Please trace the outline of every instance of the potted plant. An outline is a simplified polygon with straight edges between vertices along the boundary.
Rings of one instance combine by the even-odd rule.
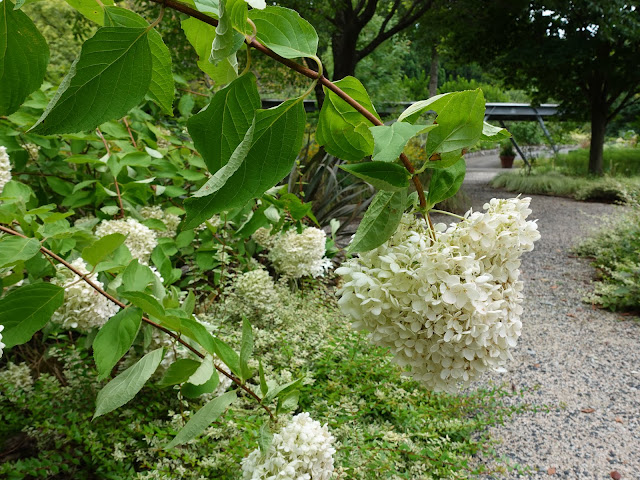
[[[500,156],[501,164],[502,168],[512,168],[515,157],[515,153],[513,145],[510,139],[501,142],[500,147],[499,158]]]

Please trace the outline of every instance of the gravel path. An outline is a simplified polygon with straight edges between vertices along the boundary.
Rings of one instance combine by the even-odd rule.
[[[529,467],[529,474],[508,473],[505,478],[549,479],[640,479],[640,322],[636,319],[592,308],[581,300],[589,286],[593,271],[588,261],[571,257],[570,248],[602,225],[604,218],[620,216],[622,207],[593,203],[581,203],[561,198],[532,196],[532,218],[537,218],[542,237],[533,252],[524,255],[521,272],[525,287],[523,331],[508,373],[491,375],[487,382],[505,382],[527,392],[515,401],[536,407],[525,413],[516,415],[504,425],[491,428],[491,434],[498,442],[497,453],[509,463]],[[510,193],[487,187],[487,181],[500,170],[487,167],[490,162],[485,161],[474,169],[471,161],[464,187],[477,210],[492,197],[511,197]],[[485,476],[484,479],[503,478],[499,476]]]

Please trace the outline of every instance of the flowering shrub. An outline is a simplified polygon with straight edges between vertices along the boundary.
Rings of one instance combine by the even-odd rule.
[[[231,292],[227,299],[227,302],[233,302],[239,315],[243,315],[249,317],[253,317],[273,310],[279,301],[278,294],[273,280],[267,271],[263,267],[258,269],[236,275],[234,277],[231,284]]]
[[[148,264],[152,251],[157,245],[157,236],[154,231],[132,218],[120,220],[103,220],[96,228],[95,232],[96,236],[101,237],[115,233],[120,233],[127,236],[125,244],[130,251],[133,258],[137,259],[142,264]]]
[[[314,227],[307,227],[299,235],[295,229],[291,229],[279,234],[272,239],[268,257],[276,269],[283,277],[295,279],[307,276],[319,277],[323,275],[332,265],[330,260],[324,256],[325,252],[326,236],[324,231]]]
[[[164,211],[159,205],[155,205],[153,206],[148,206],[140,208],[140,214],[146,219],[154,219],[162,221],[166,227],[166,230],[162,230],[156,231],[157,237],[162,238],[164,237],[171,238],[176,236],[177,230],[181,220],[178,215]]]
[[[61,264],[56,266],[57,274],[51,283],[65,287],[65,302],[52,316],[51,321],[60,325],[66,329],[76,329],[82,332],[87,332],[92,329],[101,327],[107,320],[118,312],[119,307],[100,294],[87,283],[82,281],[80,277],[69,270]],[[70,264],[101,288],[104,286],[98,279],[96,274],[90,275],[85,262],[80,257]]]
[[[533,244],[540,236],[535,222],[525,220],[530,213],[529,199],[494,200],[484,205],[485,213],[469,211],[462,221],[447,228],[442,224],[437,226],[434,239],[430,236],[426,222],[405,214],[399,228],[389,241],[377,248],[345,262],[336,272],[344,277],[339,304],[344,312],[354,317],[354,329],[369,331],[371,343],[389,348],[397,364],[410,367],[410,375],[433,390],[455,392],[459,383],[466,384],[487,370],[501,370],[510,358],[510,348],[515,346],[521,331],[522,282],[518,280],[521,253],[533,250]]]
[[[11,167],[10,160],[5,147],[0,145],[0,192],[1,194],[4,187],[12,178],[11,173]]]
[[[335,451],[333,447],[334,437],[330,434],[326,425],[322,426],[319,422],[310,418],[309,413],[303,412],[293,417],[290,423],[283,428],[279,433],[274,434],[272,443],[264,453],[257,449],[250,453],[242,462],[243,480],[258,480],[267,478],[275,480],[329,480],[334,470],[333,457]]]

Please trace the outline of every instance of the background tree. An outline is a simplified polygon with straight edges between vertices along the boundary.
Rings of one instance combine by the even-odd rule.
[[[604,2],[585,0],[577,1],[555,0],[504,0],[479,2],[472,0],[453,0],[450,4],[452,34],[449,38],[449,46],[460,61],[478,61],[486,67],[496,68],[510,86],[529,90],[537,101],[548,99],[560,100],[567,114],[591,120],[591,140],[589,173],[603,174],[603,148],[606,129],[609,122],[628,105],[639,100],[640,86],[640,69],[636,66],[640,47],[640,17],[637,1],[615,0]]]

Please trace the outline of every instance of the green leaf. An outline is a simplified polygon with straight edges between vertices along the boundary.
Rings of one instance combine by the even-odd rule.
[[[252,355],[254,343],[253,334],[250,322],[245,318],[243,318],[243,324],[241,344],[240,355],[239,361],[240,361],[241,378],[244,382],[252,376],[252,372],[248,364],[248,362]]]
[[[149,43],[152,59],[152,71],[151,80],[148,93],[149,97],[160,106],[164,113],[169,115],[173,115],[173,110],[172,106],[174,98],[174,81],[171,68],[171,58],[169,50],[162,39],[161,35],[156,30],[151,29],[148,34]],[[107,6],[105,10],[104,18],[106,26],[139,27],[147,28],[149,25],[146,20],[137,14],[124,8]]]
[[[194,4],[197,10],[201,11],[200,12],[212,14],[215,18],[219,18],[219,0],[194,0]]]
[[[286,8],[274,6],[268,6],[263,10],[253,9],[249,12],[249,17],[257,27],[257,39],[279,55],[286,58],[311,57],[316,55],[318,46],[318,36],[313,26],[299,15],[296,11]]]
[[[97,0],[66,0],[68,4],[78,11],[84,16],[90,20],[100,25],[104,25],[104,20],[103,5],[114,5],[114,0],[102,0],[102,2],[98,2]]]
[[[374,149],[372,161],[393,162],[400,156],[410,139],[417,135],[424,133],[437,127],[437,125],[414,125],[404,122],[396,122],[389,126],[383,125],[370,127],[370,130],[373,135],[374,141]]]
[[[224,342],[217,338],[212,337],[214,341],[215,347],[215,353],[220,359],[231,371],[233,373],[240,376],[240,362],[238,354],[228,345]]]
[[[187,213],[184,228],[193,228],[210,218],[213,214],[244,206],[248,201],[261,195],[280,181],[288,174],[302,146],[305,126],[305,112],[301,99],[293,99],[284,102],[278,106],[270,109],[257,111],[252,145],[244,161],[217,192],[205,197],[186,199],[185,206]]]
[[[222,85],[230,83],[238,77],[237,72],[237,66],[232,65],[229,60],[222,61],[215,65],[208,61],[213,41],[216,35],[214,27],[194,18],[190,17],[181,22],[181,26],[188,40],[194,48],[199,58],[197,62],[198,67],[204,72],[209,75],[216,84]]]
[[[18,110],[29,94],[40,87],[44,78],[49,58],[49,49],[46,41],[29,17],[20,10],[14,10],[14,4],[9,0],[4,0],[0,5],[0,116],[10,115]]]
[[[286,394],[279,397],[276,409],[276,413],[279,414],[291,411],[297,409],[300,393],[299,391],[291,391]]]
[[[164,319],[166,315],[163,307],[153,296],[139,291],[132,291],[128,292],[123,292],[121,295],[134,305],[140,308],[145,312],[159,319]]]
[[[269,388],[267,384],[264,372],[264,369],[261,361],[259,361],[259,372],[260,386],[261,392],[264,398],[266,396],[269,390]]]
[[[204,359],[200,363],[198,367],[192,375],[188,378],[188,382],[192,384],[197,386],[202,385],[209,381],[215,369],[213,362],[213,357],[210,355],[206,355]]]
[[[377,161],[352,164],[341,165],[340,168],[355,176],[364,180],[372,185],[377,189],[389,191],[399,191],[405,189],[409,186],[409,182],[410,176],[408,171],[403,167],[397,164]]]
[[[358,161],[365,157],[373,154],[374,148],[374,141],[373,136],[369,129],[373,124],[365,118],[356,110],[332,91],[325,88],[326,97],[320,113],[316,135],[316,141],[321,145],[331,154],[347,161]],[[379,119],[377,114],[366,91],[360,81],[353,77],[347,77],[334,83],[339,87],[375,115]]]
[[[194,385],[190,383],[183,383],[181,390],[182,394],[187,398],[194,399],[200,397],[201,395],[215,391],[218,386],[220,381],[218,371],[214,369],[213,373],[208,381],[201,385]]]
[[[395,231],[400,222],[405,206],[407,194],[406,189],[398,192],[379,191],[375,196],[364,216],[357,230],[355,235],[347,250],[352,253],[369,251],[381,245],[390,238]]]
[[[259,430],[258,439],[258,443],[260,450],[263,454],[268,451],[273,439],[273,435],[269,427],[268,423],[263,423]]]
[[[431,208],[436,204],[456,194],[463,182],[466,171],[466,166],[464,158],[460,158],[455,164],[447,168],[435,170],[432,177],[429,185],[429,189],[427,197],[427,207]]]
[[[241,6],[239,2],[243,3],[246,10],[246,3],[242,0],[228,0],[219,4],[219,23],[215,30],[216,34],[212,44],[209,60],[212,64],[216,65],[223,61],[228,62],[237,71],[237,64],[236,53],[244,42],[244,36],[234,30],[234,20],[237,20],[237,9]]]
[[[107,258],[119,247],[123,244],[126,239],[125,235],[119,233],[115,233],[100,238],[96,242],[82,250],[82,258],[88,263],[94,267]]]
[[[148,266],[140,264],[137,259],[133,259],[127,266],[122,274],[122,287],[123,291],[142,291],[157,278]]]
[[[481,138],[482,140],[495,141],[500,141],[507,138],[510,138],[511,136],[510,132],[504,128],[494,126],[486,122],[483,122],[483,126]]]
[[[269,402],[275,398],[288,393],[301,386],[305,377],[302,377],[287,383],[283,385],[277,386],[271,389],[264,399],[264,403]]]
[[[26,261],[38,254],[41,246],[38,240],[31,238],[25,238],[14,236],[5,236],[0,238],[0,268],[10,265],[20,261]]]
[[[215,94],[207,108],[190,118],[187,123],[189,133],[193,140],[196,148],[201,155],[211,173],[215,173],[227,163],[238,146],[243,140],[254,120],[255,112],[262,106],[257,88],[255,76],[248,74],[239,78]]]
[[[84,43],[79,57],[75,61],[47,108],[32,129],[41,134],[70,133],[92,129],[107,121],[124,116],[143,99],[149,88],[152,74],[152,60],[146,28],[110,27],[103,27]]]
[[[111,318],[102,326],[93,342],[93,355],[99,375],[97,379],[101,380],[107,377],[115,365],[129,349],[137,335],[141,324],[142,312],[138,307],[121,309],[116,315]]]
[[[457,92],[434,96],[427,100],[417,102],[404,111],[399,117],[399,121],[406,120],[413,124],[424,112],[432,110],[437,113],[438,128],[431,131],[427,139],[426,150],[428,158],[434,153],[444,153],[466,148],[473,145],[480,139],[483,128],[483,120],[485,108],[484,98],[481,89]]]
[[[2,343],[5,343],[5,349],[28,342],[36,332],[42,328],[50,319],[54,312],[64,303],[64,288],[48,283],[37,283],[20,287],[10,292],[0,300],[0,325],[4,326]]]
[[[157,384],[160,387],[165,387],[185,383],[193,373],[197,370],[201,363],[192,359],[178,359],[170,365],[163,377]]]
[[[159,348],[147,354],[143,357],[135,364],[127,369],[111,381],[98,393],[96,401],[96,410],[94,414],[93,419],[110,412],[129,402],[142,388],[147,381],[156,370],[164,355],[164,348]]]
[[[168,449],[187,442],[194,438],[202,432],[226,410],[237,398],[236,393],[233,391],[224,394],[210,401],[193,415],[184,427],[180,430],[176,436],[165,448]]]

